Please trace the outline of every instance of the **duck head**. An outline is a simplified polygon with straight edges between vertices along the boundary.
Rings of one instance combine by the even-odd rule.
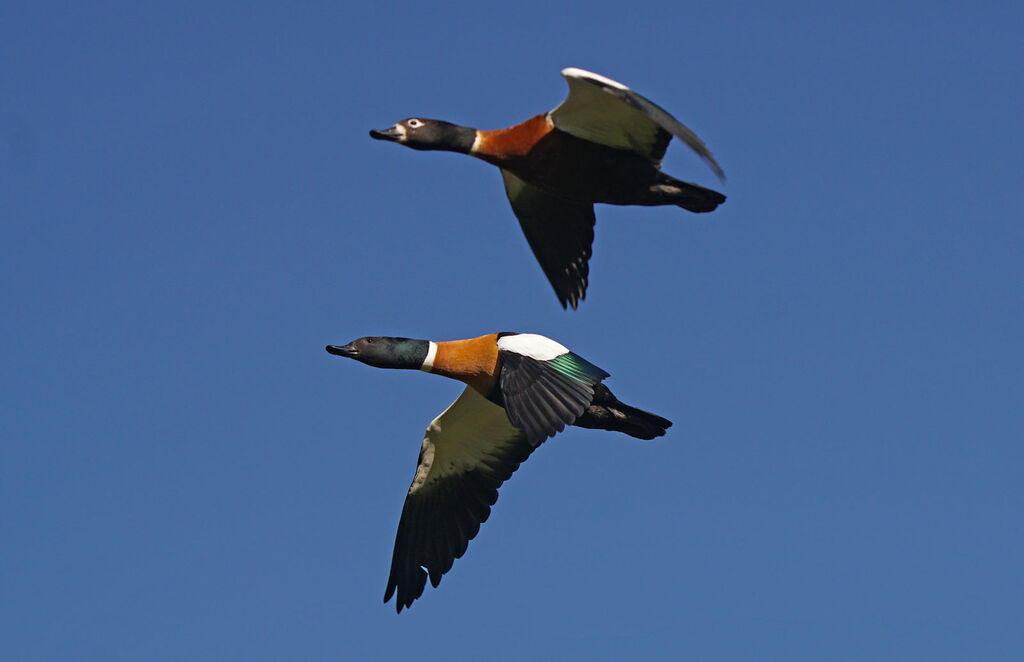
[[[325,348],[329,353],[353,359],[374,367],[397,369],[420,369],[429,351],[429,341],[395,337],[363,337],[341,346],[329,345]]]
[[[407,118],[384,130],[372,130],[368,133],[373,139],[395,142],[417,150],[437,150],[470,153],[476,138],[477,130],[439,120],[424,118]]]

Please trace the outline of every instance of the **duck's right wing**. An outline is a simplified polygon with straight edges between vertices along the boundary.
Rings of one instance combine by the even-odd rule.
[[[396,608],[399,613],[422,595],[428,577],[435,588],[457,558],[462,556],[482,523],[488,519],[491,507],[497,500],[498,488],[525,461],[536,446],[527,441],[523,431],[512,425],[504,409],[481,396],[474,388],[468,386],[453,403],[428,426],[421,448],[415,474],[403,507],[395,542],[391,569],[384,598],[385,603],[397,592]]]
[[[724,173],[703,141],[691,130],[658,105],[619,82],[585,70],[571,67],[561,71],[569,85],[569,93],[564,102],[549,113],[557,128],[580,138],[612,147],[637,152],[660,164],[671,138],[676,137],[688,146],[724,181]]]
[[[537,334],[507,334],[500,337],[497,342],[501,364],[499,384],[504,405],[510,421],[526,432],[529,439],[539,442],[563,430],[566,425],[571,425],[592,403],[595,393],[594,387],[610,374],[592,364],[554,340]]]
[[[570,305],[574,310],[585,296],[588,283],[589,266],[588,261],[592,254],[595,218],[593,204],[576,202],[551,194],[527,183],[507,170],[501,169],[508,199],[535,256],[556,293],[563,308]]]

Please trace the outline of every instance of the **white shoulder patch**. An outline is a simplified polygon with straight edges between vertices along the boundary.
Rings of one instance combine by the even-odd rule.
[[[569,349],[557,342],[546,337],[536,334],[517,334],[498,338],[497,345],[500,350],[509,351],[541,361],[547,361],[567,353]]]
[[[590,79],[621,90],[629,90],[628,87],[618,82],[598,74],[574,67],[563,68],[561,74],[567,78]]]

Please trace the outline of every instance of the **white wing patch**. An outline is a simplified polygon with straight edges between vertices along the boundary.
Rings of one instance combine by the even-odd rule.
[[[511,424],[504,409],[483,397],[474,388],[467,386],[461,395],[428,426],[422,446],[419,463],[409,493],[414,494],[422,488],[452,475],[472,470],[483,464],[492,464],[497,461],[496,451],[518,442],[524,433]]]
[[[618,82],[599,75],[576,68],[567,68],[561,71],[569,85],[569,96],[557,107],[548,114],[557,128],[579,138],[615,148],[634,151],[648,156],[657,138],[660,126],[641,110],[623,101],[601,87],[605,85],[630,93],[631,89]]]
[[[538,334],[517,334],[502,337],[498,339],[497,344],[499,350],[509,351],[541,361],[548,361],[569,352],[568,348],[553,340]]]
[[[567,78],[588,78],[622,90],[630,90],[627,86],[604,76],[575,67],[566,67],[560,73]]]

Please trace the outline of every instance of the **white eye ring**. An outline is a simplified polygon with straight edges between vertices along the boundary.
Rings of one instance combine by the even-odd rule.
[[[407,121],[407,125],[411,128],[417,128],[423,125],[423,122],[418,119],[414,118]]]

